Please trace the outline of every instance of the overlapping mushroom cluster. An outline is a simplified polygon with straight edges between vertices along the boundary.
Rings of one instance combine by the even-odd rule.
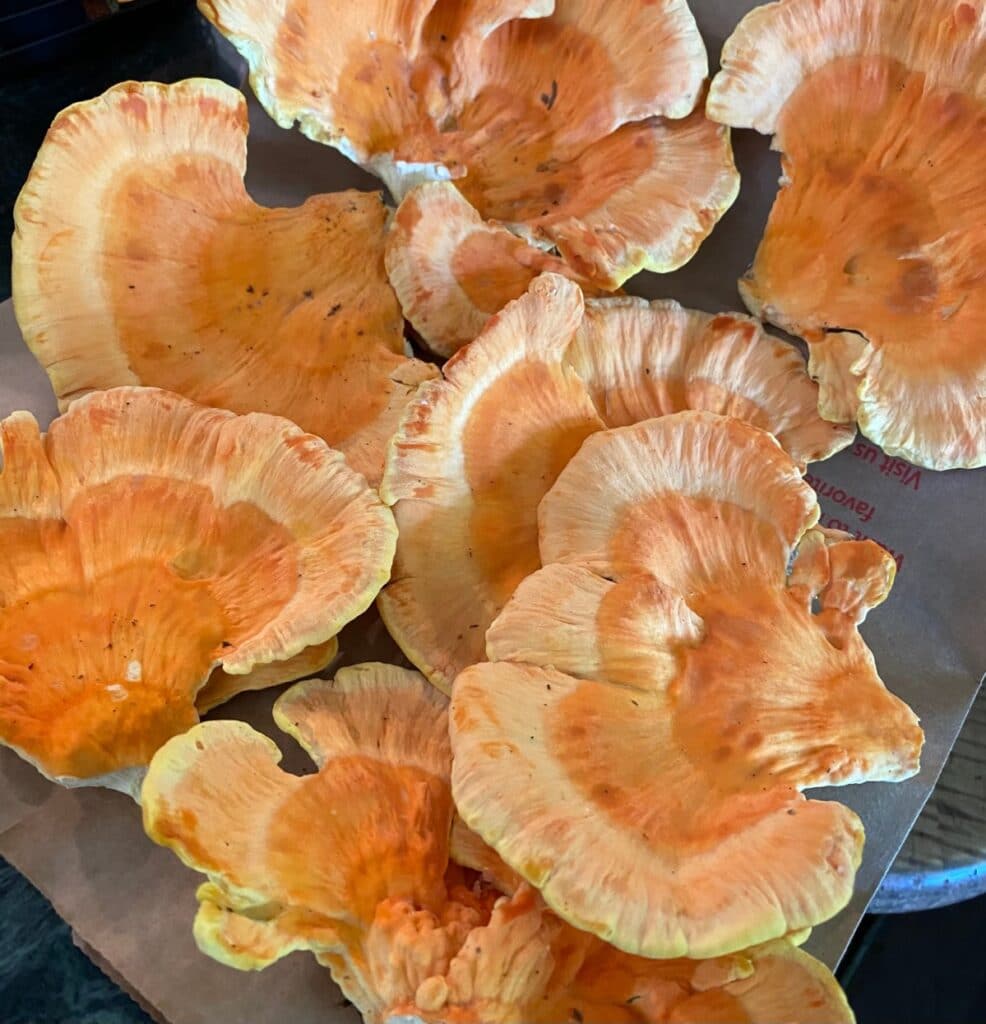
[[[829,971],[786,939],[711,960],[654,960],[628,955],[562,922],[527,883],[514,883],[494,853],[457,822],[449,855],[453,815],[446,699],[416,673],[375,663],[340,671],[334,682],[299,683],[277,701],[276,724],[299,741],[318,766],[318,774],[298,777],[279,770],[275,743],[240,722],[205,723],[170,741],[156,754],[142,791],[147,833],[210,878],[199,888],[195,938],[209,955],[242,969],[259,969],[298,949],[314,952],[369,1024],[395,1019],[532,1024],[566,1021],[774,1021],[796,1017],[807,1024],[849,1024],[852,1015]],[[314,834],[310,822],[324,823]]]
[[[394,573],[377,602],[386,623],[407,656],[433,683],[448,692],[457,673],[484,657],[486,630],[523,578],[539,567],[537,516],[539,503],[586,438],[597,431],[687,409],[702,409],[743,419],[773,432],[802,468],[806,461],[827,457],[851,441],[852,428],[824,422],[816,412],[817,390],[806,374],[803,360],[790,346],[766,335],[755,321],[738,315],[711,316],[670,303],[627,298],[583,301],[579,287],[565,278],[545,273],[519,299],[507,305],[470,345],[445,364],[442,378],[425,384],[409,405],[392,444],[380,494],[393,505],[400,532]]]
[[[396,1019],[455,1024],[673,1022],[849,1024],[853,1016],[829,971],[797,945],[849,901],[863,849],[863,822],[838,801],[807,799],[810,787],[905,779],[916,772],[924,736],[913,711],[885,688],[858,625],[890,592],[896,565],[880,546],[822,528],[804,467],[847,446],[858,424],[889,451],[941,469],[986,463],[984,159],[986,16],[979,0],[781,0],[750,13],[727,42],[712,86],[704,44],[685,0],[382,0],[337,4],[282,0],[198,0],[203,13],[247,58],[256,95],[276,121],[335,147],[382,178],[390,193],[318,194],[294,209],[263,209],[245,192],[246,100],[221,82],[124,83],[56,117],[15,209],[13,286],[17,318],[63,409],[45,435],[27,412],[0,422],[0,740],[60,783],[113,785],[142,801],[146,832],[204,875],[194,933],[202,951],[238,969],[261,969],[297,949],[313,952],[370,1024]],[[807,340],[809,360],[750,318],[613,293],[637,270],[671,271],[690,259],[738,193],[729,127],[771,132],[784,158],[782,185],[742,293],[750,310]],[[319,674],[337,655],[336,633],[375,601],[386,627],[417,670],[373,662],[293,686],[275,703],[274,722],[308,751],[319,770],[299,778],[280,770],[277,745],[244,723],[197,719],[240,692]]]
[[[452,709],[453,789],[460,814],[560,916],[630,952],[653,957],[718,955],[818,924],[848,903],[862,850],[863,827],[853,811],[835,802],[806,801],[799,791],[811,786],[906,778],[916,772],[923,736],[912,710],[886,690],[856,626],[870,606],[886,597],[895,566],[888,553],[872,542],[838,538],[813,530],[819,512],[814,493],[770,434],[733,418],[688,411],[597,434],[586,441],[540,504],[538,538],[543,567],[523,581],[486,635],[490,662],[466,669],[455,680]]]
[[[482,217],[498,221],[537,246],[554,247],[577,276],[612,290],[641,268],[667,272],[687,261],[737,195],[738,183],[727,130],[704,117],[702,87],[709,68],[704,43],[685,0],[614,4],[599,0],[533,0],[529,2],[418,0],[403,3],[363,0],[357,4],[311,4],[295,0],[201,0],[200,9],[249,61],[253,89],[275,121],[334,147],[382,178],[398,201],[422,182],[450,180]]]

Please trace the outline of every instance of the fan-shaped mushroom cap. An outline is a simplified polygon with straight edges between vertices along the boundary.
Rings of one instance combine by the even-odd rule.
[[[398,207],[387,238],[385,261],[388,275],[406,317],[432,351],[447,357],[476,337],[492,315],[525,292],[535,277],[546,271],[572,278],[590,295],[599,291],[554,255],[528,243],[496,223],[483,220],[452,183],[445,182],[425,183],[411,190]]]
[[[751,271],[740,285],[749,308],[807,339],[812,351],[812,367],[822,386],[822,413],[841,417],[853,410],[863,431],[889,451],[931,468],[975,467],[986,463],[986,299],[982,271],[986,256],[986,197],[980,183],[986,154],[986,12],[982,4],[947,0],[786,0],[753,10],[723,47],[722,70],[712,83],[707,109],[713,120],[775,134],[774,146],[784,153],[784,178]]]
[[[745,1019],[760,1024],[791,1018],[827,1024],[850,1023],[852,1016],[830,972],[785,941],[711,961],[657,961],[628,956],[559,920],[525,882],[504,898],[447,862],[451,806],[446,701],[413,672],[382,665],[364,665],[341,671],[334,682],[314,681],[294,687],[276,704],[275,719],[304,745],[320,766],[317,775],[293,777],[277,769],[279,754],[273,743],[239,722],[208,722],[169,742],[154,758],[143,789],[144,823],[150,836],[212,879],[200,887],[195,934],[202,951],[241,970],[262,968],[294,950],[313,950],[370,1024],[398,1018],[430,1022],[549,1024],[574,1017],[591,1024]],[[497,857],[459,825],[458,832],[482,861]]]
[[[689,997],[673,1009],[668,1024],[731,1024],[737,1020],[760,1021],[796,1020],[801,1024],[855,1024],[855,1017],[835,979],[828,968],[790,942],[776,941],[757,947],[742,954],[706,961],[684,961],[695,965],[687,983],[690,989]],[[604,971],[610,966],[604,962],[601,966]]]
[[[682,120],[653,118],[625,125],[577,154],[567,157],[558,151],[511,176],[511,165],[495,150],[482,150],[490,165],[476,167],[475,174],[458,182],[465,195],[485,216],[502,221],[538,245],[553,246],[578,273],[611,291],[642,270],[667,273],[687,263],[734,201],[739,191],[739,176],[734,165],[730,137],[698,109]]]
[[[546,1024],[572,1019],[572,996],[577,993],[587,1001],[574,1004],[585,1020],[655,1020],[704,1022],[803,1020],[826,1024],[854,1020],[845,997],[826,968],[795,948],[803,937],[795,935],[744,952],[702,961],[684,959],[656,960],[632,956],[574,929],[549,913],[544,916],[554,932],[552,947],[556,964],[568,962],[568,973],[578,961],[571,951],[578,948],[583,958],[566,990],[532,1013]],[[504,893],[532,903],[530,887],[456,814],[451,831],[450,854],[455,861],[480,872]],[[623,1016],[612,1016],[617,1005],[623,1008]],[[568,958],[558,954],[567,949]]]
[[[49,375],[61,405],[90,390],[136,384],[159,386],[206,404],[238,411],[282,414],[344,452],[353,467],[378,484],[386,444],[415,385],[435,374],[435,368],[405,356],[402,316],[382,265],[386,211],[380,195],[353,191],[315,196],[296,209],[268,209],[256,205],[244,189],[247,119],[244,96],[220,82],[194,78],[171,86],[126,82],[60,113],[51,127],[15,209],[13,284],[15,310],[26,341]]]
[[[350,157],[381,174],[398,197],[425,170],[438,177],[449,142],[441,136],[499,131],[498,140],[512,122],[523,135],[569,141],[576,146],[608,134],[623,124],[656,115],[680,118],[694,110],[707,69],[706,52],[692,16],[684,0],[663,0],[647,9],[632,5],[614,12],[601,0],[563,0],[554,4],[472,3],[460,6],[423,0],[397,8],[377,0],[335,12],[289,0],[268,4],[255,0],[201,0],[201,11],[248,59],[254,91],[274,119],[284,127],[298,126],[311,138],[337,146]],[[447,67],[447,49],[459,43],[459,58],[454,69]],[[440,37],[458,29],[455,40]],[[555,58],[544,67],[545,55]]]
[[[750,318],[728,315],[713,317],[669,303],[626,298],[591,300],[585,307],[577,285],[556,275],[537,277],[525,294],[491,319],[479,337],[445,365],[444,378],[425,385],[410,406],[392,444],[381,492],[394,509],[400,532],[392,582],[382,593],[378,603],[387,626],[408,657],[438,686],[447,691],[458,672],[483,658],[485,631],[520,581],[539,566],[536,520],[538,503],[585,438],[600,428],[696,407],[743,416],[774,431],[800,462],[830,454],[850,442],[852,431],[821,421],[816,410],[817,391],[793,349],[766,336]]]
[[[792,565],[788,586],[791,591],[800,591],[810,611],[813,600],[818,602],[817,622],[826,622],[833,635],[842,628],[850,630],[863,621],[870,609],[882,603],[888,596],[896,574],[896,563],[887,550],[871,540],[857,541],[842,531],[816,527],[807,532],[802,539]]]
[[[567,353],[567,359],[589,386],[591,398],[608,426],[618,427],[688,409],[700,409],[743,420],[772,433],[802,470],[808,462],[826,459],[848,445],[856,433],[850,424],[828,422],[818,414],[818,389],[805,372],[804,361],[792,346],[771,336],[753,318],[731,313],[714,315],[682,307],[674,301],[622,297],[587,301],[583,320]]]
[[[338,653],[338,640],[334,637],[325,643],[308,647],[292,658],[259,666],[246,675],[234,676],[217,667],[201,690],[197,693],[195,702],[198,713],[203,714],[222,704],[243,692],[265,689],[314,675],[322,671],[334,660]]]
[[[461,350],[445,366],[443,379],[425,385],[412,405],[392,443],[381,491],[385,501],[394,504],[401,542],[391,582],[377,604],[388,628],[409,658],[438,686],[447,691],[460,668],[483,658],[485,630],[520,581],[538,566],[537,507],[542,497],[587,435],[603,426],[580,379],[562,359],[583,312],[579,287],[555,275],[544,275],[523,296],[494,317],[478,341]]]
[[[283,681],[291,661],[329,653],[335,633],[370,604],[389,573],[396,533],[392,515],[338,453],[283,419],[259,414],[240,417],[152,389],[120,388],[79,398],[42,438],[31,415],[17,412],[0,424],[3,452],[0,497],[0,742],[12,747],[50,777],[68,784],[101,783],[127,789],[139,769],[166,739],[196,723],[196,695],[219,666],[228,676],[219,687],[224,700],[239,678],[252,688],[261,670]]]
[[[694,1024],[749,1022],[767,1024],[786,1019],[812,1024],[852,1024],[854,1017],[829,969],[784,940],[729,956],[703,961],[682,959],[656,960],[631,956],[565,924],[548,911],[534,890],[525,884],[514,896],[499,901],[485,926],[473,928],[443,974],[422,981],[413,999],[393,1008],[406,1019],[425,1022],[454,1020],[475,1024],[493,1020],[513,1024],[559,1024],[560,1020],[604,1024],[640,1022]]]
[[[469,667],[455,681],[452,710],[453,790],[461,817],[564,918],[630,952],[659,957],[719,955],[812,926],[836,913],[848,901],[862,849],[863,829],[854,812],[835,802],[806,801],[799,790],[810,786],[907,777],[916,771],[923,735],[911,710],[885,689],[848,610],[835,623],[811,613],[811,596],[845,593],[836,580],[844,574],[862,588],[873,564],[869,546],[839,540],[795,588],[788,589],[784,570],[797,541],[819,516],[813,493],[771,436],[741,421],[702,412],[686,412],[591,436],[561,474],[540,507],[540,548],[545,567],[523,582],[487,635],[491,663]]]
[[[543,245],[555,246],[578,273],[612,290],[642,267],[667,270],[688,260],[735,197],[739,184],[726,131],[706,119],[698,101],[708,66],[704,46],[685,0],[613,6],[600,0],[560,0],[556,3],[418,3],[398,8],[375,0],[337,10],[293,0],[201,0],[200,8],[249,60],[254,91],[275,120],[286,128],[297,122],[307,136],[332,145],[382,178],[398,200],[420,182],[454,178],[483,218],[498,220]]]
[[[341,670],[332,684],[318,679],[291,687],[275,704],[275,721],[304,747],[319,767],[319,773],[296,778],[277,767],[281,755],[273,743],[241,722],[207,722],[170,741],[155,757],[142,790],[145,826],[150,837],[174,850],[184,862],[209,875],[213,885],[202,889],[197,935],[206,952],[237,967],[266,963],[298,948],[343,951],[353,933],[371,926],[380,903],[398,900],[431,907],[443,901],[451,807],[448,789],[449,756],[445,701],[415,673],[388,665],[370,664]],[[252,932],[261,944],[259,949],[243,941]]]
[[[783,584],[788,558],[802,533],[819,518],[816,496],[791,460],[770,435],[736,419],[704,413],[682,413],[607,433],[584,448],[584,457],[571,461],[539,508],[540,550],[543,563],[575,562],[602,574],[652,573],[687,599],[697,593],[741,588],[750,581]],[[598,495],[590,505],[586,493]]]

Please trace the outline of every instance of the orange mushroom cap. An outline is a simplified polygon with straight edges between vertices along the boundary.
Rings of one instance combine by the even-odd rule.
[[[290,0],[201,0],[200,9],[249,61],[254,91],[274,119],[285,128],[297,123],[308,137],[332,145],[383,179],[398,200],[420,182],[453,179],[483,218],[499,221],[541,245],[556,247],[577,273],[611,290],[641,268],[667,270],[688,260],[735,197],[739,185],[726,130],[706,120],[699,101],[708,65],[704,45],[685,0],[613,5],[600,0],[501,2],[387,4],[374,0],[337,9]]]
[[[380,495],[394,507],[400,538],[391,585],[377,603],[385,624],[408,658],[447,693],[458,670],[482,658],[485,630],[523,577],[538,567],[536,510],[541,498],[587,435],[603,426],[580,378],[562,360],[583,313],[579,287],[553,274],[536,279],[528,292],[492,319],[480,339],[460,351],[445,365],[443,379],[427,384],[410,407],[392,443]]]
[[[282,661],[269,663],[255,668],[245,675],[231,675],[219,667],[214,669],[207,682],[197,694],[195,702],[199,713],[204,714],[231,699],[240,693],[269,688],[315,675],[322,671],[337,657],[339,646],[337,638],[333,637],[325,643],[307,647],[294,657]]]
[[[260,967],[298,948],[345,953],[373,923],[379,906],[440,906],[444,900],[448,834],[452,811],[448,785],[449,759],[445,700],[411,671],[385,665],[367,664],[341,670],[333,683],[316,679],[292,687],[275,703],[275,722],[302,745],[319,767],[318,774],[295,777],[277,768],[281,754],[270,740],[240,722],[207,722],[165,744],[153,760],[142,789],[145,828],[152,839],[172,849],[186,863],[210,876],[211,885],[201,890],[196,936],[205,953],[238,967]]]
[[[404,1020],[428,1022],[539,1024],[580,1021],[584,1024],[665,1024],[738,1024],[769,1024],[786,1019],[812,1024],[851,1024],[855,1020],[844,996],[828,969],[787,941],[779,941],[730,956],[701,961],[684,959],[656,960],[631,956],[565,924],[547,909],[532,887],[524,885],[516,894],[497,903],[486,925],[472,929],[445,973],[424,980],[413,998],[392,1008]]]
[[[243,95],[218,81],[194,79],[172,85],[126,82],[60,113],[51,126],[15,208],[13,295],[16,313],[27,344],[48,373],[62,408],[76,396],[95,389],[140,384],[165,388],[206,404],[242,413],[256,411],[284,415],[345,453],[351,465],[376,486],[382,470],[385,446],[415,385],[437,371],[405,354],[402,316],[382,265],[386,211],[379,194],[351,191],[313,197],[295,209],[269,209],[256,205],[245,190],[247,114]]]
[[[814,494],[773,438],[746,423],[704,412],[684,412],[589,437],[541,503],[538,524],[543,568],[524,581],[487,634],[489,664],[477,664],[457,676],[452,699],[453,791],[461,817],[565,919],[632,953],[658,957],[722,955],[812,926],[832,916],[848,901],[862,850],[863,828],[853,811],[835,802],[806,801],[800,790],[817,785],[907,778],[917,770],[923,736],[913,712],[881,683],[856,623],[859,603],[875,603],[881,586],[870,545],[840,540],[789,588],[785,569],[798,541],[819,517]],[[812,615],[812,599],[821,593],[836,615]]]
[[[514,899],[505,907],[527,906],[527,916],[540,911],[544,930],[550,930],[554,977],[539,1001],[531,1000],[522,1021],[542,1021],[549,1024],[581,1018],[587,1022],[638,1021],[721,1022],[798,1020],[826,1024],[855,1020],[843,994],[826,968],[796,948],[808,933],[797,934],[736,954],[699,961],[686,959],[655,960],[632,956],[572,927],[545,910],[539,897],[459,816],[454,817],[449,851],[455,861],[477,871]]]
[[[409,407],[390,449],[381,495],[394,509],[400,532],[392,581],[377,602],[389,630],[410,660],[446,692],[459,671],[484,658],[485,631],[522,579],[538,567],[537,510],[539,502],[587,436],[607,425],[621,425],[690,408],[704,408],[748,419],[775,432],[800,463],[832,454],[850,442],[852,429],[823,422],[817,414],[817,389],[807,377],[803,361],[791,347],[768,337],[750,318],[688,311],[674,303],[625,298],[584,301],[576,284],[550,273],[536,279],[525,294],[491,318],[479,337],[446,364],[443,378],[424,385]]]
[[[560,921],[525,882],[505,898],[447,861],[452,811],[446,701],[413,672],[375,663],[342,670],[334,682],[314,681],[294,687],[275,706],[275,720],[303,744],[318,764],[318,774],[296,777],[278,770],[279,753],[272,742],[239,722],[208,722],[169,742],[155,755],[142,792],[147,833],[211,879],[199,888],[195,936],[204,953],[240,969],[259,969],[294,950],[312,950],[370,1024],[397,1018],[459,1024],[552,1024],[575,1017],[585,1023],[745,1020],[765,1024],[789,1017],[820,1024],[849,1024],[853,1018],[830,972],[786,941],[711,961],[655,961],[629,956]],[[496,858],[476,837],[468,837],[459,832],[481,860]]]
[[[158,746],[197,721],[196,700],[211,676],[209,707],[241,689],[286,679],[298,666],[331,655],[334,634],[369,605],[388,576],[397,533],[390,513],[338,453],[283,419],[260,414],[234,416],[155,389],[119,388],[79,398],[43,437],[29,413],[15,413],[1,423],[0,526],[0,739],[53,779],[68,784],[105,784],[128,791]]]
[[[825,460],[850,444],[856,432],[851,424],[827,422],[817,412],[818,390],[805,371],[804,361],[794,347],[768,334],[755,319],[732,313],[712,314],[684,308],[674,301],[626,297],[586,301],[584,317],[566,357],[586,383],[594,403],[608,427],[624,426],[687,409],[703,410],[737,418],[772,433],[802,471],[808,462]]]
[[[385,259],[387,272],[405,316],[433,352],[448,357],[479,334],[491,316],[524,293],[535,278],[546,271],[571,278],[589,295],[602,293],[557,256],[528,243],[495,222],[484,221],[452,183],[434,182],[417,186],[406,195],[397,210],[387,238]]]
[[[981,186],[986,144],[986,10],[980,0],[784,0],[752,10],[724,45],[721,70],[712,83],[706,112],[719,123],[771,133],[784,159],[781,186],[750,272],[740,283],[744,300],[753,311],[808,340],[824,416],[857,418],[863,432],[890,452],[936,470],[986,465],[986,196]]]

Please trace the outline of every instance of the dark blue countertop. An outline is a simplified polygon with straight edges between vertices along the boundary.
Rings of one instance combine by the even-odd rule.
[[[149,1017],[72,944],[69,926],[60,919],[46,899],[6,862],[0,859],[0,1021],[4,1024],[151,1024]]]

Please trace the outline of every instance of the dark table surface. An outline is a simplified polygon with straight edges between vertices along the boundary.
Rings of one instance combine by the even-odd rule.
[[[83,13],[67,23],[51,24],[61,35],[45,44],[27,47],[33,37],[12,35],[13,17],[42,4],[36,0],[4,0],[0,7],[0,302],[9,296],[10,239],[13,203],[53,114],[72,102],[96,95],[114,83],[128,78],[170,81],[194,75],[231,76],[226,55],[190,0],[143,0],[113,15],[114,0],[50,0],[45,4],[63,16],[71,4]],[[949,907],[918,913],[868,916],[839,973],[861,1024],[982,1024],[986,1019],[986,981],[980,945],[986,922],[986,896]],[[0,1024],[146,1024],[150,1019],[73,945],[69,928],[32,886],[0,858]]]

